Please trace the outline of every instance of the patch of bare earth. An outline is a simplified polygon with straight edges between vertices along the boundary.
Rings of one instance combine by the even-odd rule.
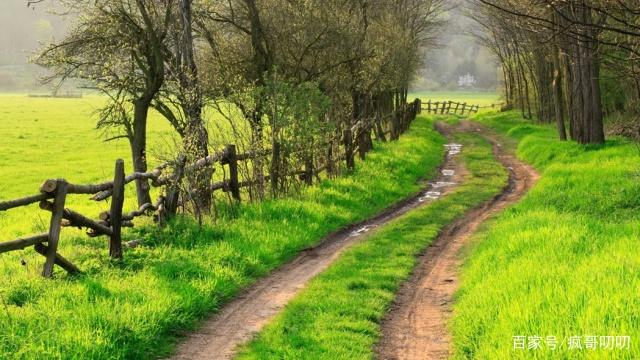
[[[519,161],[515,156],[506,152],[496,136],[484,127],[468,121],[464,121],[454,128],[445,124],[438,124],[444,132],[470,131],[477,132],[492,142],[494,154],[503,166],[509,170],[509,184],[497,197],[480,207],[467,212],[462,218],[447,226],[419,258],[418,264],[409,280],[403,285],[382,324],[383,337],[375,348],[378,359],[446,359],[451,353],[451,340],[447,325],[452,311],[451,304],[453,295],[458,286],[458,270],[461,263],[459,252],[477,229],[486,219],[518,201],[538,181],[539,175],[532,167]]]
[[[247,342],[284,308],[287,303],[315,276],[327,268],[347,248],[362,239],[375,228],[383,225],[412,209],[439,197],[444,196],[464,177],[465,169],[454,161],[457,156],[447,156],[441,170],[438,178],[425,186],[423,191],[391,207],[382,213],[364,222],[352,225],[325,238],[317,246],[305,250],[292,261],[257,282],[233,300],[222,307],[217,313],[203,323],[198,330],[188,335],[184,341],[178,345],[174,359],[229,359],[234,356],[239,346]]]

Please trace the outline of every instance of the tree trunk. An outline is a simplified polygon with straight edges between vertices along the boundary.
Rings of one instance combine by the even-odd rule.
[[[578,25],[576,31],[580,36],[564,36],[563,44],[568,55],[567,60],[568,89],[567,98],[569,104],[568,109],[570,121],[570,132],[573,139],[582,144],[597,144],[604,143],[603,115],[599,79],[599,63],[597,39],[599,34],[597,29],[589,26],[593,21],[591,9],[581,4],[575,4],[571,3],[562,9],[564,17],[573,18]]]
[[[143,173],[147,172],[146,143],[146,129],[148,110],[150,106],[150,100],[143,98],[138,98],[134,102],[133,136],[130,140],[130,146],[132,153],[133,164],[134,172],[139,172]],[[151,202],[148,179],[136,179],[136,190],[138,206]]]
[[[183,145],[188,163],[192,163],[209,155],[208,144],[208,134],[202,118],[203,101],[198,79],[198,71],[194,55],[194,45],[192,23],[192,0],[180,0],[180,13],[182,24],[182,32],[178,47],[180,55],[179,59],[182,65],[179,76],[181,88],[181,106],[187,118],[187,123]],[[198,213],[209,214],[211,207],[212,195],[210,185],[213,168],[207,167],[187,175],[187,181],[192,191],[192,199]]]
[[[560,60],[559,55],[559,49],[554,45],[552,49],[553,69],[553,80],[552,84],[553,98],[554,113],[557,125],[558,132],[560,140],[567,140],[567,135],[565,125],[564,113],[562,95],[562,86],[561,81],[562,81]]]

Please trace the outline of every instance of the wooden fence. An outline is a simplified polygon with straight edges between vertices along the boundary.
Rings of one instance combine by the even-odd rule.
[[[462,103],[453,101],[436,101],[428,100],[427,102],[423,103],[422,110],[427,112],[429,114],[448,114],[470,115],[478,112],[479,109],[488,108],[494,109],[497,107],[499,110],[504,103],[492,103],[491,105],[483,106],[468,104],[466,102]]]
[[[220,190],[231,193],[233,199],[241,201],[241,188],[255,184],[255,180],[240,181],[237,163],[265,155],[251,152],[237,153],[235,145],[227,145],[223,150],[184,166],[169,174],[164,174],[169,166],[176,164],[163,163],[149,172],[124,175],[124,160],[116,160],[113,180],[97,184],[74,184],[62,179],[47,179],[40,187],[38,194],[17,199],[0,202],[0,212],[37,203],[42,210],[51,213],[48,232],[33,235],[0,243],[0,253],[18,250],[33,246],[35,251],[45,257],[42,275],[47,278],[52,276],[54,265],[59,266],[70,273],[79,273],[80,269],[57,252],[62,228],[67,227],[85,228],[89,237],[105,236],[109,237],[109,256],[118,259],[123,257],[122,227],[133,227],[133,219],[153,212],[157,222],[163,223],[167,216],[167,208],[171,201],[178,201],[174,190],[170,189],[170,185],[179,182],[183,176],[217,164],[228,166],[228,179],[211,183],[209,188],[213,191]],[[349,128],[343,130],[342,138],[344,154],[336,156],[336,160],[345,160],[347,168],[353,169],[355,165],[354,157],[357,152],[364,160],[364,154],[372,148],[361,140],[363,132],[372,130],[372,125],[362,121]],[[166,187],[155,203],[147,203],[130,212],[123,212],[126,185],[138,179],[150,180],[152,187]],[[91,195],[90,199],[97,202],[111,198],[110,210],[101,212],[99,219],[91,219],[71,209],[65,207],[67,196],[78,195]],[[396,136],[408,129],[410,124],[420,112],[421,102],[417,98],[414,102],[393,114],[395,121],[390,132]],[[314,169],[306,163],[304,168],[290,175],[302,177],[308,185],[312,182],[313,177],[329,168],[330,164]],[[264,174],[264,180],[269,182],[269,176]],[[136,246],[134,242],[124,246]]]

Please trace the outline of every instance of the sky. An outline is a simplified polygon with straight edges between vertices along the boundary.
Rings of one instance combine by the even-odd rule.
[[[34,5],[30,8],[27,7],[27,0],[0,0],[2,3],[2,7],[0,11],[0,65],[9,65],[26,64],[30,56],[38,49],[40,41],[46,41],[52,37],[59,38],[65,33],[66,26],[62,18],[54,14],[50,13],[52,5],[43,3]]]

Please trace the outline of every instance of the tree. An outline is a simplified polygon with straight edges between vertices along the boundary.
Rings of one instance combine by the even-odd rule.
[[[606,17],[594,14],[594,10],[583,0],[574,0],[557,3],[545,0],[510,0],[501,2],[478,0],[476,8],[478,16],[474,16],[485,28],[493,39],[485,39],[501,60],[505,71],[507,101],[511,103],[516,91],[519,95],[521,108],[531,117],[530,90],[535,95],[538,118],[543,121],[550,121],[554,116],[558,124],[559,137],[565,138],[564,121],[564,108],[568,112],[570,136],[580,143],[604,143],[604,136],[600,84],[600,61],[601,27]],[[560,99],[564,94],[564,102]]]
[[[101,110],[98,128],[116,132],[110,139],[125,138],[129,141],[135,172],[147,172],[147,120],[149,109],[165,80],[166,44],[168,31],[175,14],[173,0],[154,1],[134,0],[61,0],[68,11],[77,15],[77,21],[62,41],[45,46],[36,59],[36,63],[53,69],[53,75],[44,80],[50,82],[76,78],[88,80],[110,99]],[[148,180],[137,179],[136,184],[138,204],[151,203]]]

